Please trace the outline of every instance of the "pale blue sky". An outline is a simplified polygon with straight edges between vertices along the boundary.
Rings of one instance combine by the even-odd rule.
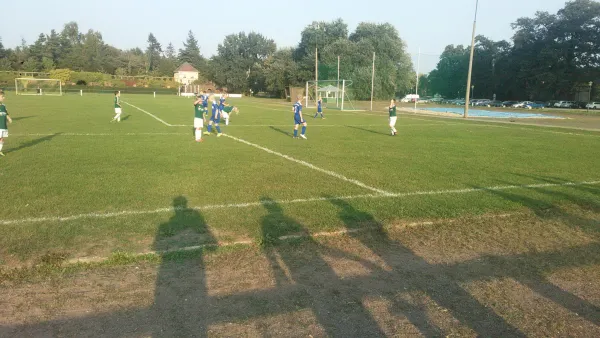
[[[31,44],[41,32],[48,33],[53,28],[60,31],[66,22],[76,21],[83,32],[91,28],[101,32],[105,41],[119,48],[145,47],[148,33],[152,31],[164,47],[171,41],[179,49],[190,28],[199,40],[202,54],[208,57],[215,53],[218,45],[226,35],[243,31],[255,31],[275,40],[278,46],[294,46],[299,42],[301,29],[315,20],[330,20],[341,18],[348,24],[351,32],[361,22],[390,22],[397,28],[416,64],[416,56],[419,46],[424,54],[421,60],[421,72],[428,72],[436,66],[438,56],[447,44],[469,44],[473,17],[475,0],[372,0],[368,1],[306,0],[297,1],[233,0],[220,2],[165,0],[157,1],[125,0],[103,0],[99,1],[79,0],[28,0],[24,1],[4,1],[0,9],[0,36],[5,47],[16,47],[23,38]],[[509,39],[512,35],[510,23],[523,16],[533,16],[535,12],[541,10],[555,12],[564,6],[566,0],[480,0],[478,20],[478,33],[494,39]]]

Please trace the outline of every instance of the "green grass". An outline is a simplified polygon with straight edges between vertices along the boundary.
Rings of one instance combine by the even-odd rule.
[[[104,256],[117,252],[133,253],[169,249],[218,241],[260,240],[267,221],[281,228],[280,233],[330,231],[348,226],[348,217],[340,219],[340,207],[330,201],[288,203],[276,201],[368,195],[373,191],[226,137],[209,136],[199,145],[192,140],[192,100],[178,97],[142,95],[123,96],[123,100],[143,109],[174,125],[184,124],[190,127],[169,127],[140,111],[124,104],[124,115],[129,117],[119,124],[109,123],[113,115],[111,95],[48,97],[18,97],[11,95],[5,101],[14,121],[5,144],[6,157],[0,159],[0,190],[3,202],[0,211],[0,264],[7,265],[39,261],[50,254],[61,257]],[[274,101],[245,98],[231,101],[240,107],[241,113],[233,116],[231,126],[222,126],[225,133],[379,189],[394,193],[407,193],[500,186],[591,181],[600,180],[600,133],[576,131],[572,135],[556,133],[554,129],[523,126],[498,126],[481,123],[401,115],[398,125],[399,137],[388,136],[386,112],[362,113],[326,111],[327,120],[312,119],[313,110],[307,109],[308,142],[290,138],[292,132],[290,106]],[[370,214],[380,222],[499,213],[527,208],[539,210],[565,202],[598,207],[599,185],[588,185],[417,195],[398,197],[360,198],[347,200],[357,212],[352,219],[357,227],[371,221]],[[132,213],[108,217],[83,217],[61,221],[32,221],[36,218],[61,217],[93,213],[104,215],[123,211]],[[264,206],[205,208],[212,205],[254,203],[269,200]],[[176,213],[170,209],[174,204],[181,208],[200,207],[197,211],[186,210]],[[282,218],[272,218],[273,211]]]

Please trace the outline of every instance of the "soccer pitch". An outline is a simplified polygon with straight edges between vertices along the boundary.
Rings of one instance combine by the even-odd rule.
[[[314,233],[345,229],[349,220],[341,221],[335,200],[344,199],[357,211],[351,218],[356,228],[369,227],[374,221],[384,224],[487,214],[502,214],[527,208],[537,210],[574,201],[580,204],[597,202],[600,186],[600,133],[594,132],[444,119],[400,114],[397,127],[400,135],[393,137],[388,134],[386,111],[381,107],[375,112],[346,112],[325,110],[326,119],[313,119],[314,109],[303,111],[308,124],[307,140],[291,139],[293,117],[290,105],[279,101],[248,98],[228,100],[241,109],[228,126],[221,124],[225,137],[205,136],[203,144],[194,142],[192,100],[180,97],[132,95],[123,94],[123,122],[109,123],[113,115],[111,95],[47,97],[22,97],[9,95],[5,102],[14,121],[9,127],[10,135],[5,142],[6,157],[0,159],[0,173],[2,204],[0,211],[0,265],[12,265],[36,262],[49,253],[56,253],[68,258],[105,257],[115,252],[137,253],[168,250],[213,243],[258,242],[269,205],[277,205],[283,218],[270,217],[273,229],[282,228],[281,236],[290,234],[284,220],[291,217],[304,227],[296,230]],[[201,217],[185,217],[192,207]],[[176,222],[168,222],[174,213],[182,213]]]

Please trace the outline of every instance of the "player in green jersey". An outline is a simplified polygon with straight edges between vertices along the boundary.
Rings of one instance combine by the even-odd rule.
[[[120,91],[115,91],[114,94],[115,94],[114,101],[115,116],[112,120],[111,122],[116,121],[116,122],[120,122],[121,118],[122,110],[120,98]]]
[[[12,120],[8,114],[7,108],[4,104],[4,92],[0,92],[0,156],[6,156],[2,153],[2,149],[4,144],[4,138],[8,137],[8,123],[12,123]]]
[[[204,120],[203,95],[199,94],[196,99],[194,103],[194,120],[195,138],[196,142],[202,142],[202,129],[204,124]]]
[[[395,127],[397,120],[396,104],[396,100],[392,99],[388,108],[389,110],[389,125],[391,129],[391,135],[393,136],[397,135],[397,131]]]
[[[229,125],[229,121],[232,114],[234,111],[237,115],[239,112],[239,111],[237,107],[228,105],[224,105],[222,108],[222,116],[225,120],[226,125]]]

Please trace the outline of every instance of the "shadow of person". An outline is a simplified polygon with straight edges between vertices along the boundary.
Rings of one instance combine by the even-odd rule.
[[[287,136],[291,136],[292,134],[289,132],[287,132],[279,128],[272,126],[269,127],[269,128],[275,131],[285,135]]]
[[[162,261],[159,268],[156,280],[154,301],[150,314],[156,321],[153,325],[154,336],[175,337],[203,337],[207,335],[207,311],[208,297],[205,272],[204,254],[215,247],[206,246],[199,248],[199,251],[184,253],[173,250],[194,246],[201,246],[217,242],[208,228],[205,220],[199,212],[188,207],[186,197],[180,196],[173,199],[173,209],[174,215],[166,222],[160,225],[157,231],[153,248],[160,254]]]
[[[355,292],[352,285],[344,282],[321,256],[323,248],[308,236],[308,232],[302,224],[284,214],[283,208],[272,199],[264,196],[261,201],[268,213],[261,221],[261,245],[273,269],[275,281],[278,287],[294,284],[301,289],[293,295],[298,298],[288,300],[297,304],[304,304],[311,309],[328,336],[337,337],[345,337],[354,336],[359,337],[380,336],[384,335],[377,323],[363,306],[360,292]],[[291,240],[304,235],[302,245],[286,245],[282,240]]]
[[[19,145],[18,147],[12,148],[8,147],[5,151],[6,154],[11,153],[19,151],[28,148],[36,146],[41,143],[52,140],[53,138],[62,134],[63,133],[54,133],[56,134],[49,135],[29,141]]]
[[[431,264],[398,241],[391,240],[382,224],[375,219],[371,214],[358,210],[346,201],[325,196],[332,204],[340,208],[339,217],[349,231],[349,236],[358,240],[386,263],[393,270],[391,274],[395,277],[388,287],[407,292],[414,291],[423,291],[437,303],[450,311],[456,319],[468,325],[481,336],[500,336],[521,337],[525,335],[493,311],[480,303],[460,285],[447,276],[447,272],[443,267]],[[432,323],[424,309],[393,296],[390,310],[403,315],[426,336],[439,336],[443,333],[436,325]],[[354,231],[358,228],[365,228],[370,231]]]
[[[127,115],[123,117],[122,116],[121,121],[126,121],[130,119],[131,115]]]

